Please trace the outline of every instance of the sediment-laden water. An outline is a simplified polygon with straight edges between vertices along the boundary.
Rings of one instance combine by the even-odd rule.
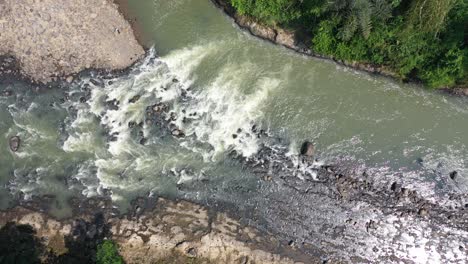
[[[468,101],[383,78],[356,72],[325,61],[305,57],[253,37],[241,31],[208,1],[141,1],[130,4],[130,11],[136,15],[154,45],[144,60],[118,78],[90,72],[62,89],[37,89],[21,82],[5,81],[0,86],[0,133],[3,139],[0,143],[0,204],[3,209],[15,201],[32,199],[36,196],[54,195],[53,213],[62,217],[70,213],[65,201],[72,196],[110,196],[123,211],[134,197],[159,195],[189,199],[209,204],[227,203],[237,208],[250,223],[278,234],[311,254],[359,258],[386,262],[394,258],[421,263],[462,262],[467,256],[468,234],[466,216],[468,185]],[[348,197],[325,181],[324,165],[331,165],[365,180],[368,195]],[[456,215],[453,223],[405,213],[408,208],[417,210],[429,202],[442,212]],[[316,160],[303,160],[297,155],[303,140],[312,140],[316,147]],[[390,194],[396,187],[417,191],[418,201],[408,197],[397,201]],[[13,136],[20,136],[21,144],[17,152],[9,151],[8,140]]]

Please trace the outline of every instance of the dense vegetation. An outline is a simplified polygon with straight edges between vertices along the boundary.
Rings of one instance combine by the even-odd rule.
[[[397,73],[402,79],[415,78],[421,80],[431,87],[438,87],[468,86],[468,51],[467,47],[468,37],[468,0],[229,0],[239,13],[251,16],[265,23],[302,31],[311,38],[311,49],[318,53],[350,62],[356,61],[383,66]]]
[[[100,244],[99,244],[97,248],[96,259],[96,264],[122,264],[124,263],[123,259],[119,254],[117,246],[113,241],[109,240],[105,240]]]

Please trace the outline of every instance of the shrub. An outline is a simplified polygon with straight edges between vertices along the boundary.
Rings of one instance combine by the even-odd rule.
[[[96,263],[99,264],[122,264],[124,263],[123,259],[119,254],[117,246],[113,241],[109,240],[104,240],[97,248],[96,259]]]

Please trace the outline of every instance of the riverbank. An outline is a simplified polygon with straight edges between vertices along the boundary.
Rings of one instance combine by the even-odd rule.
[[[253,35],[260,38],[285,47],[301,54],[322,59],[331,60],[338,64],[371,74],[375,74],[384,76],[398,80],[402,79],[400,75],[389,67],[356,61],[350,61],[338,59],[332,56],[329,56],[315,52],[311,49],[312,43],[312,38],[305,33],[298,30],[294,31],[271,25],[267,25],[258,21],[254,18],[244,15],[238,13],[228,0],[210,0],[226,14],[233,19],[238,26]],[[441,91],[460,96],[468,96],[468,87],[455,87],[451,88],[440,88]],[[421,83],[420,79],[410,78],[404,81],[417,83]]]
[[[105,239],[112,239],[118,244],[119,252],[127,263],[181,263],[187,261],[191,263],[287,263],[320,263],[320,259],[304,255],[291,247],[282,245],[274,237],[263,234],[253,228],[245,225],[223,213],[216,212],[206,207],[185,201],[173,201],[161,198],[138,198],[132,204],[132,208],[128,213],[121,215],[114,209],[110,200],[96,199],[74,200],[72,206],[74,213],[72,218],[60,220],[53,218],[37,202],[26,207],[20,206],[0,213],[0,228],[4,228],[9,222],[32,227],[39,241],[43,241],[43,245],[35,245],[41,249],[39,258],[46,263],[52,258],[70,261],[87,261],[93,258],[94,251],[90,250]]]
[[[144,49],[137,41],[130,25],[119,11],[117,5],[111,1],[104,1],[90,0],[75,2],[60,0],[47,0],[39,2],[30,0],[15,1],[11,0],[0,1],[0,28],[2,32],[0,36],[0,55],[11,58],[12,56],[17,62],[21,75],[36,83],[47,83],[61,79],[71,82],[74,75],[86,69],[122,70],[130,66],[144,55]],[[11,70],[6,68],[5,73]]]

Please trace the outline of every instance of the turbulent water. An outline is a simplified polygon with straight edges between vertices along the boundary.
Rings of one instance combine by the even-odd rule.
[[[363,200],[341,204],[329,197],[326,187],[320,187],[318,171],[322,165],[336,165],[348,171],[370,175],[374,188],[387,190],[393,182],[416,191],[427,201],[458,208],[467,202],[468,182],[468,101],[340,67],[330,62],[304,57],[252,37],[236,28],[229,19],[207,1],[136,1],[130,5],[154,46],[143,60],[121,77],[89,73],[62,89],[37,90],[22,82],[8,81],[0,82],[0,92],[13,91],[11,96],[0,96],[0,150],[0,206],[4,208],[19,200],[27,200],[42,195],[54,195],[53,213],[62,217],[70,213],[66,201],[72,196],[110,196],[123,211],[134,197],[160,195],[183,198],[210,203],[229,203],[245,212],[248,220],[262,228],[276,231],[298,243],[323,244],[329,249],[314,254],[343,256],[351,248],[351,255],[369,259],[392,256],[414,262],[431,263],[466,260],[467,228],[436,227],[415,216],[399,217]],[[303,140],[312,140],[316,146],[317,161],[304,163],[298,157],[298,150]],[[9,152],[8,139],[16,134],[22,139],[17,153]],[[373,218],[380,229],[373,232],[364,227]],[[450,202],[453,196],[466,197],[456,203]],[[356,230],[348,225],[355,220]],[[456,170],[456,178],[449,178]]]

